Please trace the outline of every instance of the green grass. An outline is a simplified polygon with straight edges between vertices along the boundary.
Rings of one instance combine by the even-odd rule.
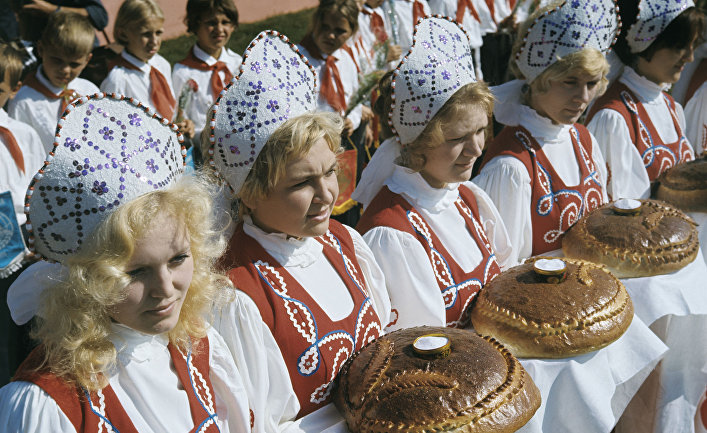
[[[276,30],[285,35],[295,44],[299,42],[304,35],[308,27],[314,9],[309,9],[298,12],[274,16],[258,22],[241,24],[238,29],[234,32],[227,46],[238,54],[242,55],[250,42],[256,36],[262,31],[267,29]],[[175,63],[183,59],[188,53],[196,39],[193,35],[187,34],[176,38],[164,41],[159,52],[164,57],[173,65]]]

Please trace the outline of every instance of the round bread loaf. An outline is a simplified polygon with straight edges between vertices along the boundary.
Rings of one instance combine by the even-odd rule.
[[[695,259],[699,250],[698,234],[695,222],[678,209],[663,202],[652,200],[639,200],[642,204],[636,215],[625,215],[616,212],[610,203],[587,214],[565,233],[562,242],[562,249],[566,257],[582,259],[606,265],[613,274],[620,278],[642,277],[669,273],[681,269]]]
[[[475,330],[481,334],[493,336],[518,357],[546,358],[562,358],[598,350],[616,340],[626,331],[633,317],[633,304],[623,284],[602,266],[580,260],[562,258],[566,266],[566,273],[563,281],[551,282],[534,270],[533,263],[544,257],[533,257],[523,264],[504,271],[484,287],[478,296],[471,313],[471,319]]]
[[[707,212],[707,154],[701,158],[686,163],[680,164],[662,173],[658,179],[658,187],[654,197],[671,204],[686,212]]]
[[[539,391],[530,377],[516,358],[493,338],[480,336],[469,330],[437,327],[415,327],[392,332],[371,343],[348,360],[338,375],[334,395],[334,403],[344,415],[350,430],[355,433],[412,432],[418,433],[449,432],[459,433],[514,432],[531,418],[540,405],[541,399]],[[446,337],[450,345],[447,353],[438,358],[432,358],[418,354],[412,345],[418,337],[432,333]]]

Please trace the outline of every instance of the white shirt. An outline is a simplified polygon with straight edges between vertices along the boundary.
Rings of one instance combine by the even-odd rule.
[[[647,198],[650,194],[650,181],[641,156],[631,139],[628,126],[621,114],[614,110],[608,109],[602,109],[596,113],[587,126],[590,131],[596,138],[611,173],[608,193],[613,198]],[[666,143],[673,143],[679,139],[673,123],[673,118],[664,99],[662,87],[639,75],[632,68],[627,66],[619,80],[631,90],[642,104],[662,141]],[[685,132],[685,116],[681,105],[676,102],[675,109],[679,124]]]
[[[418,325],[445,326],[447,322],[444,302],[439,290],[439,286],[427,252],[417,239],[408,233],[389,227],[380,226],[373,228],[364,234],[363,238],[370,247],[386,277],[392,307],[398,314],[394,330]],[[418,174],[398,165],[384,184],[394,193],[399,194],[417,210],[429,225],[446,249],[465,272],[470,272],[481,263],[483,256],[455,204],[460,184],[449,184],[443,188],[433,188]],[[503,267],[515,265],[510,259],[511,249],[506,231],[500,216],[490,199],[479,187],[470,182],[463,182],[476,196],[480,220],[496,254],[499,264]]]
[[[26,85],[21,87],[16,96],[9,102],[8,111],[10,116],[33,127],[39,136],[47,154],[52,151],[54,142],[57,122],[63,113],[60,112],[61,104],[60,98],[50,100],[40,93]],[[81,96],[88,96],[100,91],[91,81],[80,78],[75,78],[65,88],[73,90]],[[36,71],[36,78],[54,94],[60,94],[63,90],[52,85],[44,75],[41,65]]]
[[[512,257],[516,261],[532,256],[532,242],[533,238],[531,204],[532,193],[530,176],[524,164],[519,160],[511,156],[498,156],[487,162],[477,177],[471,180],[484,190],[495,204],[506,226],[513,250]],[[498,98],[494,113],[498,121],[507,126],[523,126],[535,138],[554,169],[566,185],[576,185],[580,183],[581,169],[578,164],[573,150],[570,132],[572,125],[554,124],[550,119],[540,115],[533,109],[526,105],[520,103],[520,89],[525,81],[515,80],[492,89]],[[604,160],[596,139],[592,135],[592,157],[601,184],[605,186],[607,177]],[[607,201],[606,190],[603,189],[603,200]]]
[[[238,290],[237,299],[216,316],[214,324],[224,338],[239,368],[248,379],[246,383],[256,421],[254,432],[299,431],[299,420],[293,424],[300,407],[289,377],[287,366],[278,345],[269,328],[263,321],[258,308],[249,296]],[[333,320],[339,320],[353,312],[354,303],[343,281],[323,253],[323,246],[313,238],[298,239],[275,233],[266,233],[252,223],[251,219],[245,216],[243,228],[246,234],[252,237],[302,285],[327,315]],[[383,327],[390,322],[390,302],[385,287],[385,279],[372,253],[358,233],[345,226],[352,237],[358,262],[370,295],[370,299]]]
[[[139,432],[185,432],[194,427],[189,407],[188,395],[182,387],[190,385],[180,383],[167,348],[168,341],[166,335],[152,335],[144,334],[122,325],[114,324],[109,338],[118,352],[115,366],[108,374],[110,384],[124,409]],[[37,385],[27,382],[17,381],[0,388],[0,421],[8,433],[76,432],[73,426],[54,400]],[[210,377],[215,395],[214,406],[221,432],[249,432],[249,409],[246,389],[240,372],[236,366],[223,340],[215,330],[209,329],[208,334],[210,349],[209,357]]]
[[[358,91],[359,85],[357,69],[353,59],[344,49],[340,49],[331,54],[337,58],[336,65],[338,69],[342,83],[345,97],[347,104],[351,101],[351,97]],[[318,95],[318,110],[332,112],[334,110],[322,95],[320,91],[327,56],[326,54],[322,54],[323,60],[315,59],[304,46],[298,45],[297,47],[303,56],[307,58],[310,64],[314,69],[317,76],[315,93]],[[352,122],[354,130],[358,128],[361,122],[361,112],[362,108],[360,104],[349,112],[346,117]],[[334,81],[334,86],[336,89],[336,84]]]
[[[38,135],[31,126],[8,116],[4,109],[0,108],[0,125],[8,129],[13,135],[22,153],[24,164],[24,172],[20,171],[4,142],[0,144],[0,192],[10,191],[18,223],[22,226],[26,221],[26,216],[24,212],[25,195],[33,176],[42,168],[45,161],[46,152]]]
[[[391,0],[394,4],[392,12],[395,17],[395,24],[397,31],[398,39],[397,44],[401,46],[403,56],[405,56],[411,47],[414,28],[416,22],[414,22],[413,4],[414,0]],[[431,10],[426,0],[416,0],[422,2],[425,16],[431,15]],[[382,8],[388,15],[391,11],[390,2],[387,1],[382,4]]]
[[[371,15],[360,12],[358,16],[359,28],[358,34],[359,34],[362,40],[364,48],[368,50],[369,56],[375,67],[375,54],[374,47],[378,41],[376,36],[371,29]],[[362,8],[365,11],[379,15],[382,19],[385,31],[391,44],[395,44],[392,38],[392,30],[388,14],[380,7],[372,8],[364,4]]]
[[[186,83],[191,79],[197,83],[198,87],[198,91],[193,94],[193,98],[190,106],[184,115],[187,118],[193,121],[195,125],[195,136],[198,137],[206,122],[206,114],[219,95],[214,95],[211,88],[211,79],[212,71],[205,71],[194,69],[179,63],[175,63],[172,74],[173,88],[176,94],[177,101]],[[214,58],[201,49],[196,43],[193,47],[194,56],[208,65],[212,66],[218,61],[225,63],[234,78],[238,75],[242,59],[239,55],[227,48],[223,48],[218,59]],[[225,79],[225,74],[221,71],[219,75],[224,84],[229,84]]]
[[[150,108],[156,113],[156,109],[151,101],[150,94],[151,85],[150,78],[151,67],[155,67],[165,78],[174,97],[174,88],[172,82],[171,66],[168,61],[158,54],[156,54],[146,63],[128,53],[124,50],[120,55],[126,60],[141,70],[135,70],[117,66],[113,68],[101,84],[100,89],[106,93],[114,93],[135,98],[144,105]]]

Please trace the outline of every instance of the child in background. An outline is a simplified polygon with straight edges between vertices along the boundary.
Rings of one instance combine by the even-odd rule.
[[[23,66],[21,54],[8,44],[0,44],[0,140],[3,144],[0,149],[0,192],[10,191],[13,200],[15,215],[20,226],[26,222],[26,216],[24,212],[24,198],[32,177],[43,165],[45,158],[46,152],[38,135],[31,126],[10,117],[3,108],[7,102],[13,98],[20,88],[20,78]]]
[[[14,99],[10,103],[8,111],[11,117],[30,125],[36,130],[47,153],[53,148],[56,125],[68,103],[77,98],[95,93],[100,91],[94,84],[87,80],[78,77],[90,59],[94,41],[94,29],[89,19],[74,13],[60,11],[50,17],[41,39],[37,45],[37,53],[41,60],[41,64],[35,73],[29,75]]]
[[[187,118],[178,119],[177,106],[171,79],[171,66],[158,52],[162,41],[164,18],[162,10],[153,0],[126,0],[122,4],[118,12],[114,26],[114,39],[126,48],[114,61],[110,72],[100,86],[102,92],[121,94],[142,101],[166,119],[174,120],[182,133],[188,139],[194,136],[194,123]]]
[[[46,288],[36,303],[40,304],[35,335],[40,344],[19,368],[13,382],[0,389],[0,420],[4,431],[14,433],[99,431],[109,425],[112,431],[249,432],[248,404],[241,375],[222,339],[204,319],[214,303],[224,305],[231,295],[229,281],[212,267],[226,244],[216,232],[209,187],[205,179],[182,175],[184,168],[180,139],[174,126],[151,114],[139,104],[105,96],[87,98],[65,116],[59,135],[68,145],[56,144],[55,155],[33,182],[36,193],[27,198],[35,252],[43,258],[62,263],[67,271],[53,274],[54,285]],[[144,136],[148,136],[160,146],[146,146]],[[76,158],[83,162],[82,172],[76,172]],[[128,154],[127,160],[111,157],[122,152]],[[114,129],[123,132],[121,140],[115,139]]]
[[[0,336],[0,386],[5,385],[27,353],[27,328],[15,326],[10,319],[8,307],[5,300],[10,285],[17,277],[27,262],[27,251],[24,240],[23,231],[26,218],[24,211],[24,198],[32,177],[43,165],[45,158],[45,151],[39,137],[32,127],[9,117],[3,108],[7,102],[19,89],[20,85],[19,81],[23,66],[21,53],[6,44],[0,44],[0,233],[0,296],[3,300],[0,310],[0,320],[3,330]]]
[[[679,79],[685,65],[692,61],[695,47],[700,44],[705,28],[705,15],[696,8],[691,0],[677,0],[668,6],[665,2],[653,0],[627,0],[618,2],[622,21],[622,30],[614,50],[625,66],[621,76],[593,106],[587,118],[587,128],[596,136],[610,172],[609,195],[614,198],[648,198],[651,184],[664,171],[677,164],[694,159],[694,149],[685,136],[686,126],[683,107],[663,90]]]
[[[195,136],[199,135],[206,123],[206,113],[224,88],[238,72],[242,59],[239,55],[226,47],[234,30],[238,27],[238,12],[232,0],[189,0],[186,7],[187,13],[185,20],[188,31],[196,36],[197,41],[185,59],[174,65],[172,76],[175,91],[178,99],[191,79],[196,85],[191,104],[184,115],[195,123]]]

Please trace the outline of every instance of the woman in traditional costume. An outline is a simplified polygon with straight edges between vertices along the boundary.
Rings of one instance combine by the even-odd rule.
[[[518,260],[561,248],[561,235],[584,214],[607,202],[605,163],[595,139],[582,125],[576,123],[590,102],[605,89],[608,65],[602,53],[609,49],[619,29],[616,8],[612,0],[591,3],[567,2],[540,10],[521,27],[512,63],[518,79],[492,89],[498,100],[494,113],[497,121],[506,126],[489,146],[479,175],[472,180],[487,192],[497,207],[508,230],[514,257]]]
[[[232,189],[238,222],[226,253],[219,262],[239,290],[235,302],[227,307],[215,324],[230,346],[238,365],[248,371],[264,362],[278,366],[289,373],[285,380],[251,374],[246,386],[253,401],[255,425],[266,409],[277,419],[262,431],[278,431],[280,424],[300,418],[329,402],[331,382],[348,357],[381,334],[388,323],[390,306],[383,276],[370,251],[356,231],[329,219],[338,191],[337,160],[343,123],[339,115],[332,113],[312,113],[316,106],[315,75],[306,61],[286,39],[273,32],[262,32],[246,51],[240,75],[227,89],[216,105],[211,123],[213,165]],[[279,416],[275,416],[273,406],[283,407]]]
[[[244,432],[249,428],[248,402],[243,381],[225,343],[204,318],[214,302],[231,292],[229,280],[211,269],[226,244],[214,233],[209,188],[204,180],[182,177],[184,160],[178,128],[135,101],[98,95],[75,101],[60,122],[52,156],[35,177],[27,196],[34,252],[42,258],[63,263],[65,271],[54,275],[55,286],[46,288],[40,299],[35,336],[40,344],[19,368],[13,382],[0,389],[0,421],[5,432],[164,431]]]
[[[389,108],[386,114],[396,135],[382,145],[365,171],[354,198],[366,207],[358,227],[387,278],[388,290],[396,317],[395,328],[401,328],[423,324],[438,326],[464,326],[469,323],[468,310],[478,290],[500,272],[501,266],[508,265],[509,245],[504,226],[494,205],[483,191],[469,181],[474,161],[481,153],[493,104],[493,96],[484,83],[476,81],[470,43],[466,32],[446,18],[426,18],[417,26],[413,48],[405,58],[381,93]],[[428,62],[429,50],[435,50],[437,62]]]
[[[663,172],[673,166],[694,159],[694,149],[687,139],[684,110],[665,90],[679,79],[685,65],[693,59],[694,49],[699,43],[705,28],[705,15],[694,7],[692,0],[680,0],[667,4],[663,1],[651,0],[619,1],[623,29],[614,50],[625,66],[622,75],[593,106],[588,117],[588,129],[596,136],[610,172],[608,191],[611,198],[648,198],[651,184]]]

